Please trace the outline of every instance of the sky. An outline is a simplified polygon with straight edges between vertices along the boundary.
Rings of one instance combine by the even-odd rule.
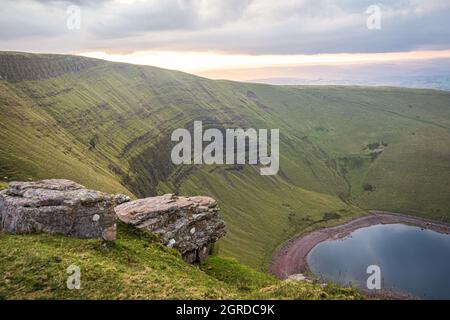
[[[337,66],[360,70],[362,65],[380,65],[388,69],[393,64],[402,66],[401,71],[409,65],[416,71],[418,63],[423,62],[434,70],[444,61],[450,60],[450,0],[268,0],[15,0],[1,0],[0,13],[0,50],[75,54],[117,61],[157,66],[189,72],[213,78],[244,80],[303,76],[319,67],[329,66],[331,71]]]

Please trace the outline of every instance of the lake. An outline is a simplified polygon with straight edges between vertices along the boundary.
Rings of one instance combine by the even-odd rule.
[[[324,241],[313,248],[307,256],[309,270],[318,277],[326,281],[333,281],[343,285],[351,284],[360,289],[367,290],[366,282],[370,274],[366,273],[368,265],[376,265],[380,267],[381,275],[381,289],[402,293],[407,293],[422,299],[450,299],[450,235],[438,233],[434,231],[398,224],[390,225],[376,225],[356,230],[343,239]]]

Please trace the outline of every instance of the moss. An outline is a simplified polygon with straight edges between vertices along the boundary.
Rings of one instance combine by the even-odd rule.
[[[8,187],[8,184],[5,182],[0,181],[0,190],[5,189]]]

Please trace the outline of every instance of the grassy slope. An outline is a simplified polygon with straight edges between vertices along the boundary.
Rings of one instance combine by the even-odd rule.
[[[290,281],[280,281],[266,274],[258,272],[231,259],[212,257],[201,268],[186,264],[175,250],[170,249],[155,242],[148,235],[136,233],[120,224],[119,231],[119,240],[112,244],[105,245],[96,240],[86,240],[46,235],[26,235],[16,236],[0,234],[0,299],[225,299],[357,299],[361,297],[352,289],[340,288],[334,285],[321,286],[317,284],[301,283]],[[67,268],[73,264],[79,266],[81,273],[81,290],[70,290],[66,288]]]
[[[218,199],[224,216],[230,228],[229,233],[219,244],[220,254],[234,257],[252,266],[265,268],[275,247],[294,234],[324,225],[335,224],[364,213],[364,209],[382,209],[416,214],[449,221],[450,215],[450,93],[436,91],[378,88],[273,86],[209,80],[178,72],[146,67],[61,56],[0,53],[0,76],[10,81],[0,80],[0,178],[17,179],[60,177],[72,179],[90,187],[110,192],[122,192],[137,196],[146,196],[170,191],[211,195]],[[203,120],[205,126],[230,127],[281,128],[281,170],[276,177],[261,177],[255,167],[237,171],[232,168],[204,166],[174,167],[170,161],[170,134],[174,128],[190,126],[194,120]],[[388,145],[370,150],[366,145],[382,142]],[[363,185],[373,186],[373,192],[364,191]]]
[[[237,258],[243,262],[264,269],[269,262],[275,249],[292,235],[303,232],[312,227],[324,226],[341,222],[362,213],[359,209],[350,207],[335,197],[324,194],[306,190],[290,184],[279,178],[271,178],[263,177],[255,173],[237,173],[217,170],[213,173],[199,172],[182,184],[181,193],[194,194],[200,192],[207,193],[221,200],[221,210],[227,219],[229,230],[228,234],[218,244],[220,254]],[[326,212],[335,212],[344,218],[328,220]]]

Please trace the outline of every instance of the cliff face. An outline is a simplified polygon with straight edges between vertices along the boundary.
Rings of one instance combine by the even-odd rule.
[[[5,80],[9,82],[14,82],[34,80],[41,80],[59,76],[71,72],[78,72],[84,69],[100,65],[104,63],[103,61],[99,60],[73,56],[50,54],[36,55],[24,53],[16,53],[12,52],[7,55],[0,55],[0,80]]]

